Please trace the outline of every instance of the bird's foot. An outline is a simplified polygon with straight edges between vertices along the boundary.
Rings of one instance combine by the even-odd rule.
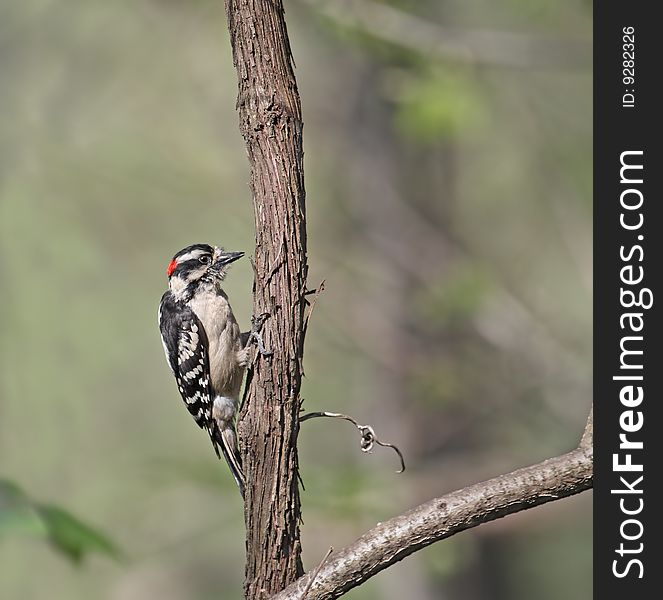
[[[249,344],[254,343],[257,345],[259,353],[263,356],[268,357],[273,355],[272,351],[266,349],[262,338],[261,331],[265,321],[270,317],[269,313],[263,313],[259,315],[251,317],[251,330],[249,334]]]

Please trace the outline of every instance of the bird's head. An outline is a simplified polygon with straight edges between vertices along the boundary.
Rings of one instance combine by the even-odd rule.
[[[193,244],[179,251],[170,262],[166,271],[169,281],[169,286],[172,292],[177,296],[187,295],[194,292],[198,285],[206,283],[220,282],[225,278],[229,265],[243,256],[244,252],[228,252],[221,248],[211,246],[207,244]]]

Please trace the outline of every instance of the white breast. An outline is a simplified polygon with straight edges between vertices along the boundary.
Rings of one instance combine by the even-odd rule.
[[[238,361],[238,353],[241,349],[240,329],[234,316],[226,295],[220,290],[218,294],[214,289],[199,291],[188,304],[200,320],[206,332],[209,343],[210,380],[214,394],[238,399],[243,373],[243,368]]]

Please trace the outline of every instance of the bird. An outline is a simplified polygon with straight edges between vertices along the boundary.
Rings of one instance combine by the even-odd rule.
[[[243,256],[244,252],[229,252],[220,247],[206,244],[192,244],[177,252],[167,266],[168,288],[161,298],[158,314],[159,328],[166,358],[186,407],[200,428],[207,432],[218,458],[224,457],[243,497],[245,488],[245,477],[238,445],[235,423],[239,402],[239,395],[245,369],[249,360],[249,345],[252,338],[257,338],[261,352],[265,349],[258,333],[267,314],[252,319],[252,331],[242,334],[227,295],[221,287],[230,265]]]

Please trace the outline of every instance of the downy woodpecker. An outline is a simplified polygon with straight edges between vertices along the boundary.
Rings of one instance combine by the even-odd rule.
[[[178,388],[188,410],[198,425],[207,432],[218,457],[222,453],[243,496],[245,480],[238,449],[235,421],[243,375],[249,356],[247,343],[254,332],[242,334],[225,293],[221,287],[229,265],[243,256],[244,252],[227,252],[221,248],[203,244],[194,244],[183,249],[174,256],[167,268],[169,288],[162,297],[159,308],[159,325],[166,358],[176,380]]]

